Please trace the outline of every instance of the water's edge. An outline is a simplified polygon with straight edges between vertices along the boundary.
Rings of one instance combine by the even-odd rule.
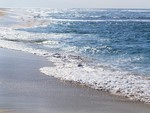
[[[33,44],[37,45],[44,44],[47,46],[51,44],[53,44],[52,45],[57,43],[59,46],[59,43],[52,41],[54,40],[47,41],[46,38],[53,37],[55,38],[55,34],[41,33],[34,33],[26,31],[22,31],[13,26],[13,27],[9,28],[2,26],[4,27],[0,27],[0,47],[9,49],[22,51],[30,53],[44,57],[49,61],[54,63],[55,67],[44,67],[38,70],[43,73],[50,76],[61,79],[62,80],[73,81],[78,83],[83,84],[89,87],[96,89],[107,91],[115,95],[118,95],[127,97],[132,100],[135,100],[147,103],[150,103],[150,89],[150,79],[149,77],[141,76],[135,76],[134,74],[130,73],[124,71],[124,72],[121,71],[108,68],[102,65],[91,65],[88,61],[87,63],[87,59],[82,56],[78,55],[80,54],[65,53],[47,50],[45,49],[41,49],[39,45],[39,47],[35,48]],[[36,29],[39,24],[41,24],[42,23],[38,21],[37,23],[34,23],[32,27]],[[17,16],[14,18],[23,18],[23,13],[22,15]],[[59,37],[62,37],[61,33]],[[34,19],[39,18],[38,16]],[[24,17],[24,18],[28,18],[29,17]]]

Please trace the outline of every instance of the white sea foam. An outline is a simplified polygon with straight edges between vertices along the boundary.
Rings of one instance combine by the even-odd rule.
[[[22,51],[34,54],[41,55],[39,56],[49,55],[49,53],[47,51],[39,49],[33,49],[35,48],[28,47],[21,43],[19,44],[15,42],[4,41],[0,41],[0,48],[4,48],[16,50]]]
[[[64,22],[150,22],[150,20],[144,19],[106,19],[92,20],[83,20],[75,19],[77,20],[73,19],[50,19],[50,21],[56,21],[61,22],[59,21]]]
[[[29,47],[22,42],[23,41],[27,41],[27,42],[29,41],[39,39],[37,40],[41,39],[41,36],[46,36],[44,37],[48,36],[44,34],[39,35],[37,34],[29,33],[21,31],[17,31],[10,28],[6,28],[2,27],[0,29],[0,47],[2,48],[6,48],[10,49],[19,50],[27,52],[34,54],[36,54],[42,56],[46,54],[48,55],[50,54],[46,51],[41,49],[37,49],[35,48]]]
[[[140,9],[142,10],[138,9],[140,10],[134,9],[127,9],[125,10],[125,9],[121,11],[135,12],[141,13],[150,12],[150,10],[148,9]]]
[[[84,65],[79,66],[79,63],[73,63],[63,62],[59,60],[50,58],[49,60],[53,62],[55,62],[55,67],[45,67],[40,69],[41,72],[47,75],[52,76],[58,78],[62,80],[73,81],[83,84],[92,88],[97,89],[108,91],[116,95],[121,95],[129,98],[133,100],[137,100],[142,101],[148,103],[150,103],[150,90],[147,89],[150,89],[150,79],[139,76],[135,76],[124,72],[117,71],[113,71],[108,69],[104,69],[103,67],[99,67],[95,68],[90,66]]]

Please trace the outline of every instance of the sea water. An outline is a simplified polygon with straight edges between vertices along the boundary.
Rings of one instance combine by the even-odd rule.
[[[146,102],[150,102],[150,33],[150,9],[143,9],[139,10],[135,9],[18,9],[10,9],[11,14],[10,17],[15,19],[19,21],[27,22],[33,24],[29,27],[4,27],[4,26],[0,28],[0,47],[24,51],[32,53],[46,57],[50,61],[54,62],[55,67],[44,67],[39,70],[48,75],[65,80],[74,81],[78,82],[96,89],[106,90],[112,93],[129,97],[129,98]]]

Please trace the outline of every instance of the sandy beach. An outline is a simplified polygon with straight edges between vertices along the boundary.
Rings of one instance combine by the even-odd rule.
[[[0,108],[1,110],[0,113],[149,113],[150,109],[150,106],[139,102],[132,102],[125,98],[110,95],[110,94],[89,88],[85,87],[72,83],[61,81],[52,77],[43,74],[39,72],[39,68],[46,66],[53,66],[53,64],[46,61],[46,59],[30,54],[22,52],[11,50],[4,49],[0,49]],[[2,111],[8,111],[6,112],[1,112]]]
[[[62,81],[58,79],[46,75],[40,72],[40,68],[47,66],[51,67],[54,66],[52,62],[49,62],[46,58],[27,53],[19,51],[12,50],[0,48],[0,113],[150,113],[150,105],[145,104],[138,101],[132,101],[127,98],[112,95],[107,92],[102,91],[89,88],[75,83]],[[13,25],[13,28],[18,27],[16,28],[25,27],[30,27],[35,23],[28,21],[21,24],[17,24]],[[2,23],[9,24],[15,23],[11,20],[4,19]],[[0,9],[0,16],[4,16],[5,14],[3,9]],[[25,36],[31,36],[27,35]]]

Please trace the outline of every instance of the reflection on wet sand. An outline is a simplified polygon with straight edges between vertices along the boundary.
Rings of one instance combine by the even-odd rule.
[[[0,17],[5,15],[5,10],[0,8]],[[2,111],[0,110],[0,113],[6,113],[5,111]],[[7,113],[8,113],[8,112]]]
[[[15,113],[13,112],[7,111],[3,110],[5,111],[1,110],[0,109],[0,113]]]

